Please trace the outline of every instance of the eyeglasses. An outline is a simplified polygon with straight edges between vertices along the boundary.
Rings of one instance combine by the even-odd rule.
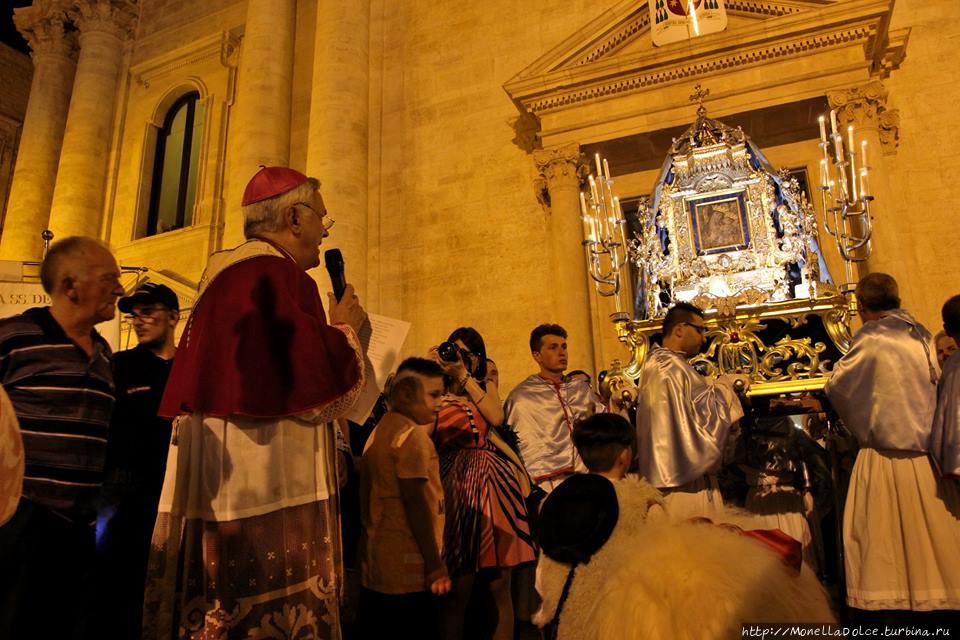
[[[704,335],[709,329],[704,325],[699,325],[693,324],[689,322],[683,322],[682,324],[689,326],[702,335]]]
[[[136,311],[124,315],[124,319],[128,322],[132,323],[138,321],[146,323],[153,323],[157,322],[156,314],[164,309],[164,307],[154,307],[150,308],[146,308]]]
[[[325,231],[329,231],[335,223],[335,220],[328,216],[322,216],[314,207],[309,204],[305,202],[298,202],[293,205],[296,206],[304,206],[317,215]]]

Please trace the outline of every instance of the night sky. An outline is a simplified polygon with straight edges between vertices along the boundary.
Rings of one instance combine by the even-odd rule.
[[[27,6],[31,5],[32,0],[0,0],[0,41],[16,49],[25,53],[29,53],[29,48],[26,42],[17,31],[12,18],[14,8]]]

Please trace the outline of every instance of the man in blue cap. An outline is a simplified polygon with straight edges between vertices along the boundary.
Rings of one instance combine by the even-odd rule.
[[[142,622],[143,589],[151,537],[163,481],[171,433],[171,419],[158,417],[158,410],[175,355],[175,331],[180,318],[179,298],[168,286],[146,281],[131,294],[119,300],[118,307],[136,335],[138,346],[114,355],[116,401],[109,434],[104,489],[105,507],[101,512],[102,601],[110,608],[97,626],[103,638],[131,638],[139,636]]]

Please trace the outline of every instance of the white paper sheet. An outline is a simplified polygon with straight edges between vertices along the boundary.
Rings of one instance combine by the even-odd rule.
[[[399,364],[400,351],[411,326],[409,322],[375,314],[368,314],[369,323],[362,326],[358,336],[366,351],[365,366],[365,385],[355,405],[344,417],[357,424],[362,424],[370,415],[382,390],[385,379]]]

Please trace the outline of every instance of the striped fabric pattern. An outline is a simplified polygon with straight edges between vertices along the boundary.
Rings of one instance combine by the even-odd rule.
[[[438,413],[434,439],[439,451],[441,480],[444,488],[445,516],[443,556],[451,576],[470,574],[486,568],[513,567],[534,561],[535,555],[526,508],[518,481],[508,462],[485,437],[489,427],[476,405],[463,399],[447,396]]]
[[[49,307],[31,309],[18,316],[0,320],[0,379],[12,402],[20,423],[26,458],[23,496],[79,522],[93,521],[102,480],[108,430],[114,399],[114,388],[110,347],[98,334],[94,334],[95,353],[91,358],[68,337],[50,313]]]

